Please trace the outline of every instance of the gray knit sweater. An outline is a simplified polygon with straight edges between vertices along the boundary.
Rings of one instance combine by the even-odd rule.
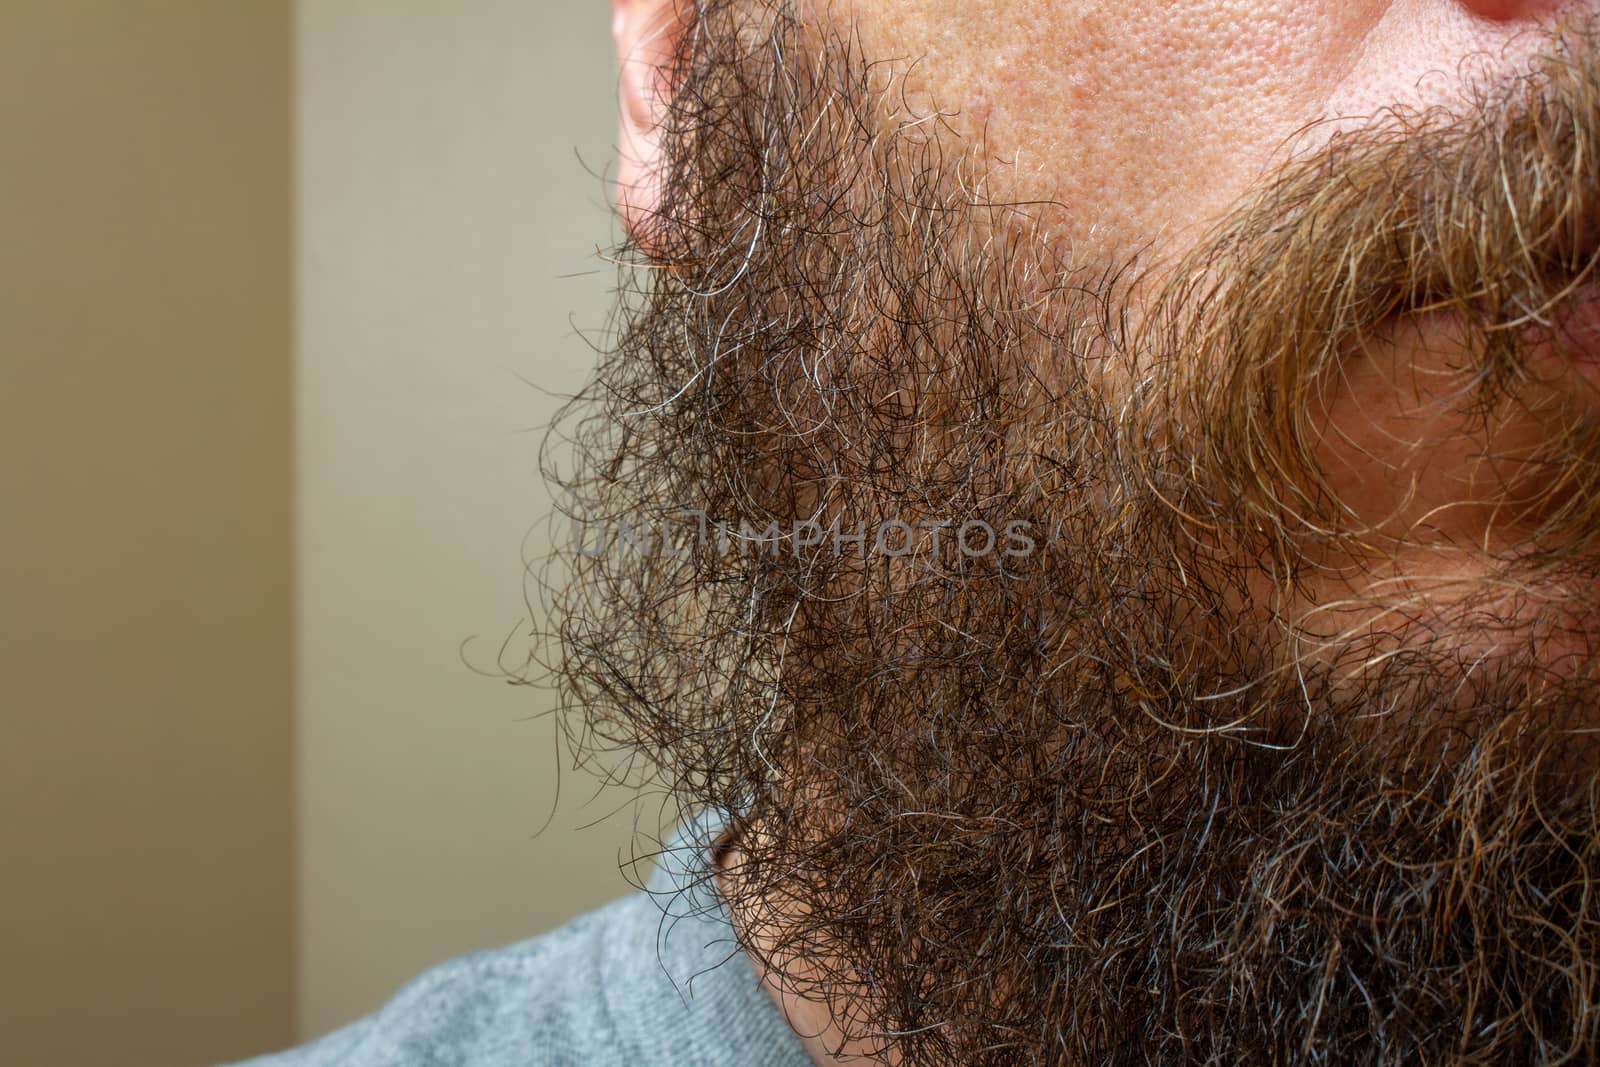
[[[468,955],[434,968],[411,981],[380,1011],[297,1049],[252,1060],[239,1067],[455,1067],[648,1067],[662,1064],[695,1067],[810,1067],[810,1059],[758,981],[750,963],[734,943],[726,913],[708,877],[709,847],[719,827],[703,818],[685,825],[668,845],[646,890],[590,913],[549,934],[503,948]]]

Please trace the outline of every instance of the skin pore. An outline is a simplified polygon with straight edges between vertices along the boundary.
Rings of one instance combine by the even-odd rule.
[[[562,601],[563,674],[584,747],[639,750],[674,797],[732,813],[717,876],[744,945],[810,1052],[900,1062],[1553,1062],[1595,1054],[1600,924],[1592,891],[1599,792],[1584,741],[1595,724],[1600,457],[1590,286],[1599,92],[1584,3],[1186,3],[701,3],[638,2],[615,8],[624,98],[618,203],[634,237],[616,343],[568,429],[580,463],[561,477],[576,515],[670,516],[686,506],[733,526],[1027,519],[1041,548],[1025,558],[972,557],[926,537],[894,561],[807,544],[770,552],[703,545],[679,558],[582,559]]]

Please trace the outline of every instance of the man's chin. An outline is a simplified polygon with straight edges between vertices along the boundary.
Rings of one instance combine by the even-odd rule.
[[[906,1063],[1533,1063],[1586,1054],[1597,1038],[1593,991],[1600,975],[1600,904],[1591,890],[1600,855],[1594,820],[1600,792],[1593,774],[1555,786],[1512,729],[1485,733],[1439,762],[1417,755],[1403,772],[1339,721],[1309,722],[1296,738],[1120,730],[1138,713],[1078,708],[1079,722],[1029,774],[1016,764],[982,782],[958,775],[974,753],[930,750],[925,731],[884,736],[879,754],[919,752],[922,777],[898,772],[901,792],[857,792],[793,822],[758,814],[731,894],[737,914],[757,917],[752,949],[778,986],[840,1009],[831,1033]],[[865,764],[847,757],[829,766],[830,789]]]

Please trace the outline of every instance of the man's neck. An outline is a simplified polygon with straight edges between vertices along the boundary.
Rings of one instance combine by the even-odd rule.
[[[725,833],[713,846],[711,853],[718,892],[725,904],[742,944],[749,945],[747,955],[762,984],[814,1063],[822,1067],[843,1064],[862,1067],[878,1064],[893,1065],[893,1059],[850,1051],[858,1043],[846,1041],[826,1002],[815,994],[803,996],[793,988],[794,983],[775,973],[763,961],[771,956],[771,944],[761,928],[744,923],[736,902],[746,898],[737,890],[742,856],[730,831]],[[805,967],[785,968],[803,978]]]

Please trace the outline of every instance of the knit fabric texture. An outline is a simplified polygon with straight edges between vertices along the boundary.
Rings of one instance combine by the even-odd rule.
[[[710,877],[710,848],[721,828],[720,820],[703,817],[685,823],[665,847],[646,889],[579,918],[550,933],[506,947],[466,955],[429,970],[407,984],[379,1011],[302,1047],[246,1061],[237,1067],[640,1067],[663,1064],[696,1067],[810,1067],[811,1062],[735,942],[726,911]]]

